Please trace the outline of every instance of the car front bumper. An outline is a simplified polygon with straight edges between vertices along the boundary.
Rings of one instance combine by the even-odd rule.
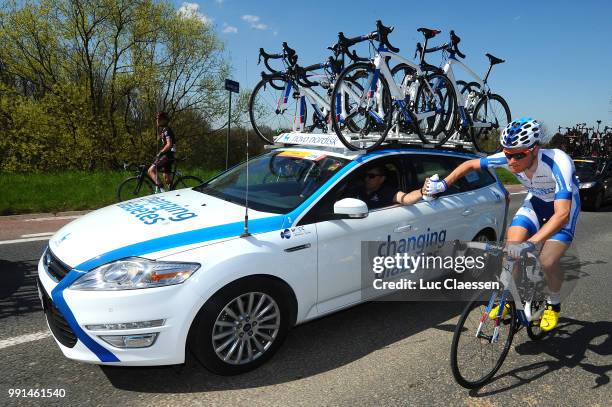
[[[115,291],[82,291],[66,288],[61,293],[64,303],[56,301],[60,290],[59,283],[47,271],[41,258],[38,265],[39,288],[48,325],[58,345],[65,356],[71,359],[88,363],[127,366],[149,366],[179,364],[184,362],[186,341],[190,326],[203,301],[202,297],[186,284],[146,289]],[[154,343],[146,348],[120,348],[110,345],[100,337],[107,335],[139,335],[149,333],[158,333]],[[156,320],[163,320],[163,324],[157,327],[130,329],[92,330],[87,326],[105,324],[121,324]]]

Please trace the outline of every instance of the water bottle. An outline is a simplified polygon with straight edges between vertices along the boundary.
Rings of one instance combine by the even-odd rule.
[[[428,195],[423,195],[423,200],[427,201],[431,201],[436,198],[432,195],[430,195],[426,194]],[[439,177],[438,174],[435,174],[430,177],[430,181],[439,181]]]

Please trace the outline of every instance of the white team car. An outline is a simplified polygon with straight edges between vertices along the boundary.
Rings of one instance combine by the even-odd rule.
[[[367,153],[344,153],[329,147],[297,146],[272,150],[250,160],[248,176],[244,162],[198,187],[163,193],[112,205],[90,213],[64,227],[53,236],[38,265],[39,290],[50,329],[66,358],[92,363],[128,366],[183,364],[187,348],[211,371],[224,375],[248,371],[267,361],[280,346],[290,327],[362,302],[360,271],[360,241],[407,242],[417,251],[430,242],[502,238],[507,210],[507,193],[492,171],[472,172],[435,200],[406,206],[380,201],[375,210],[353,197],[369,168],[385,169],[385,187],[407,191],[421,187],[425,178],[437,173],[442,177],[473,154],[427,149],[384,149]],[[248,210],[244,202],[248,178]],[[248,212],[248,229],[244,224]]]

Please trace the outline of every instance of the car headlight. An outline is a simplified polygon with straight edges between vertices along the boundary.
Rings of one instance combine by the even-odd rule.
[[[582,189],[586,189],[591,188],[595,186],[596,182],[582,182],[584,183],[580,183],[579,188]]]
[[[97,267],[76,280],[69,288],[77,290],[125,290],[158,287],[183,283],[199,268],[201,264],[192,263],[155,261],[139,258],[126,258]]]

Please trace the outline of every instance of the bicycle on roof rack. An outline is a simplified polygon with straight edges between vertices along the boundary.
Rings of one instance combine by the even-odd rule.
[[[282,54],[270,54],[260,47],[259,62],[263,61],[269,73],[261,72],[262,78],[253,90],[249,103],[249,118],[256,133],[265,143],[274,144],[274,138],[283,132],[294,131],[313,133],[317,132],[326,133],[331,131],[331,117],[330,93],[339,72],[343,69],[346,56],[353,61],[367,60],[358,56],[355,51],[351,52],[344,36],[341,32],[337,43],[328,48],[333,54],[327,61],[304,67],[297,64],[298,54],[284,42]],[[343,85],[339,98],[344,110],[350,108],[344,103],[346,94],[355,94],[354,83],[348,82]],[[276,70],[270,64],[270,60],[281,60],[284,66],[283,70]],[[345,125],[353,131],[359,131],[359,127],[350,119]],[[315,88],[322,88],[323,94],[319,93]]]
[[[453,115],[454,90],[446,75],[428,71],[429,67],[415,64],[398,54],[399,50],[389,42],[388,35],[393,31],[393,27],[386,27],[379,19],[376,24],[376,30],[368,34],[349,39],[351,45],[367,41],[377,50],[372,61],[355,63],[345,68],[338,78],[332,94],[332,110],[336,113],[332,117],[333,128],[341,142],[348,148],[354,150],[365,149],[369,150],[381,145],[391,130],[395,129],[396,134],[416,135],[423,143],[428,143],[446,128]],[[350,107],[346,114],[338,104],[337,94],[340,92],[345,81],[357,81],[362,89],[356,100],[351,99],[345,104]],[[400,65],[413,74],[409,84],[403,82],[401,86],[395,82],[392,71],[388,65],[391,60],[399,61]],[[359,132],[350,132],[350,128],[342,125],[348,120],[361,123]],[[378,42],[378,46],[374,46],[374,42]],[[430,139],[423,135],[428,134]]]
[[[489,67],[484,78],[480,78],[477,74],[457,57],[465,59],[465,55],[459,50],[458,45],[461,40],[452,29],[450,33],[450,42],[433,48],[427,48],[427,40],[434,37],[441,31],[423,28],[419,28],[426,38],[424,47],[418,42],[415,55],[420,55],[421,63],[430,67],[425,61],[425,54],[441,51],[446,61],[441,71],[452,83],[454,91],[455,100],[454,119],[449,122],[444,132],[445,138],[429,141],[442,144],[450,138],[467,138],[468,134],[474,146],[478,151],[489,154],[501,151],[499,137],[502,130],[511,120],[511,113],[507,102],[499,95],[491,92],[488,82],[489,76],[494,65],[506,62],[488,53]],[[455,79],[453,66],[458,66],[476,81],[469,82]]]

